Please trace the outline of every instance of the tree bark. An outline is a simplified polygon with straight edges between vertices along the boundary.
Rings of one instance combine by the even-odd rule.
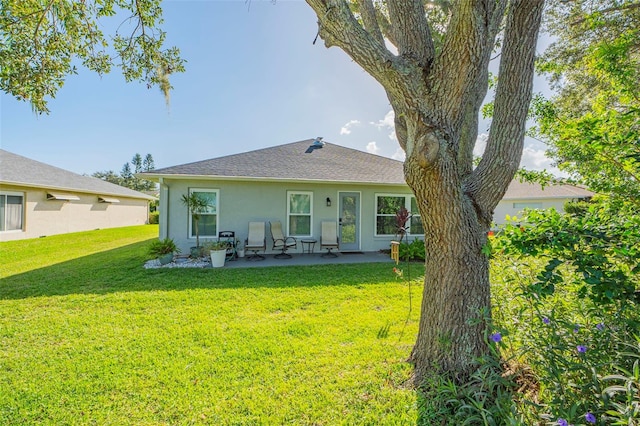
[[[488,259],[482,252],[495,208],[515,173],[522,151],[527,109],[530,101],[535,47],[544,0],[461,0],[455,3],[442,47],[436,50],[422,7],[415,1],[388,0],[391,41],[397,43],[399,55],[394,55],[379,43],[379,36],[367,33],[353,16],[345,0],[305,0],[317,13],[320,33],[327,46],[338,46],[381,83],[395,112],[396,131],[400,145],[407,152],[404,168],[406,181],[415,194],[425,230],[426,269],[418,337],[410,358],[415,367],[415,384],[421,385],[430,372],[445,373],[463,382],[474,370],[479,357],[488,354],[486,319],[490,317],[490,295]],[[494,116],[487,149],[479,168],[472,170],[472,151],[477,132],[477,118],[487,86],[488,66],[498,31],[506,13],[506,25]]]

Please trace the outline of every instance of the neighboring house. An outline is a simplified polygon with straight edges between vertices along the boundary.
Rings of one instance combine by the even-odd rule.
[[[94,178],[77,174],[5,151],[0,149],[0,241],[16,240],[103,228],[109,228],[145,224],[148,219],[148,204],[155,199],[154,197]]]
[[[160,169],[137,175],[142,178],[160,182],[160,238],[172,237],[183,252],[195,244],[195,228],[187,209],[180,200],[183,195],[195,192],[209,199],[212,206],[199,222],[200,238],[206,240],[217,238],[219,231],[234,231],[239,241],[247,238],[249,221],[262,221],[266,223],[267,248],[272,248],[267,222],[281,221],[285,235],[303,239],[320,239],[322,221],[339,221],[340,251],[375,251],[388,248],[395,235],[395,213],[402,205],[414,214],[409,223],[410,236],[422,236],[423,230],[414,197],[404,178],[402,162],[337,145],[310,140],[305,140],[264,149]],[[512,199],[505,198],[505,212],[511,214],[510,205],[517,209],[527,203],[540,203],[539,207],[546,207],[547,199],[517,197]],[[555,206],[558,202],[583,197],[571,192],[561,199],[551,195]]]

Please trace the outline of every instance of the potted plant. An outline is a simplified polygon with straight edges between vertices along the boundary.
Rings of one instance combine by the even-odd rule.
[[[161,265],[169,264],[173,259],[174,253],[180,253],[180,249],[176,245],[174,241],[170,238],[166,238],[161,240],[159,239],[152,242],[148,249],[148,253],[152,256],[157,258]]]
[[[212,267],[223,267],[225,263],[228,245],[228,243],[224,241],[212,241],[204,244],[204,250],[209,252],[211,259]]]
[[[206,212],[209,207],[211,206],[209,200],[196,193],[192,193],[188,194],[183,194],[181,200],[183,204],[187,207],[191,215],[196,237],[196,244],[195,251],[192,247],[191,253],[192,257],[202,257],[202,251],[199,242],[199,227],[198,223],[201,217],[201,214]]]
[[[236,252],[238,257],[240,258],[244,258],[245,256],[245,250],[243,244],[240,240],[236,239]]]

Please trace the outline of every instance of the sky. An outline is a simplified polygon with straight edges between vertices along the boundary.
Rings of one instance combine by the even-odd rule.
[[[177,46],[186,62],[186,72],[171,76],[173,88],[169,107],[160,90],[138,82],[127,83],[115,67],[110,74],[100,76],[81,68],[78,75],[69,76],[55,98],[49,101],[49,115],[35,115],[30,105],[3,93],[0,97],[0,147],[5,150],[80,174],[111,170],[118,172],[136,153],[153,155],[156,168],[178,165],[322,136],[328,142],[400,160],[404,158],[393,129],[393,112],[381,86],[337,47],[327,49],[321,39],[312,44],[317,32],[317,17],[304,0],[252,0],[249,4],[243,0],[170,0],[162,2],[168,46]],[[556,171],[544,155],[545,145],[529,138],[525,143],[522,165],[528,169]],[[476,154],[481,154],[483,133],[487,132],[489,123],[482,120]],[[537,78],[534,91],[547,91],[543,78]],[[105,28],[115,24],[104,22]]]

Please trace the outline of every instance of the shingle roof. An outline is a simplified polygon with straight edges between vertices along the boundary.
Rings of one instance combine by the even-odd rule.
[[[228,179],[243,179],[250,178],[261,179],[364,183],[398,185],[406,185],[402,162],[384,157],[329,143],[325,143],[323,147],[308,151],[314,139],[300,141],[253,151],[159,169],[139,175],[150,177],[216,177]],[[543,191],[540,185],[513,181],[506,192],[504,199],[559,198],[579,198],[590,197],[594,194],[584,189],[570,185],[547,185]]]
[[[18,155],[4,150],[0,150],[0,183],[48,189],[53,189],[101,195],[108,195],[141,199],[153,200],[154,197],[92,177],[84,176]]]
[[[573,185],[565,184],[546,185],[543,190],[541,184],[521,182],[515,180],[511,182],[503,199],[508,200],[522,199],[563,198],[585,198],[592,197],[594,193],[585,189]]]
[[[395,184],[405,184],[402,162],[384,157],[329,143],[325,143],[323,147],[308,151],[314,140],[310,139],[293,143],[181,165],[159,169],[139,176],[200,176],[234,178],[253,178],[281,180],[330,181],[368,183]]]

